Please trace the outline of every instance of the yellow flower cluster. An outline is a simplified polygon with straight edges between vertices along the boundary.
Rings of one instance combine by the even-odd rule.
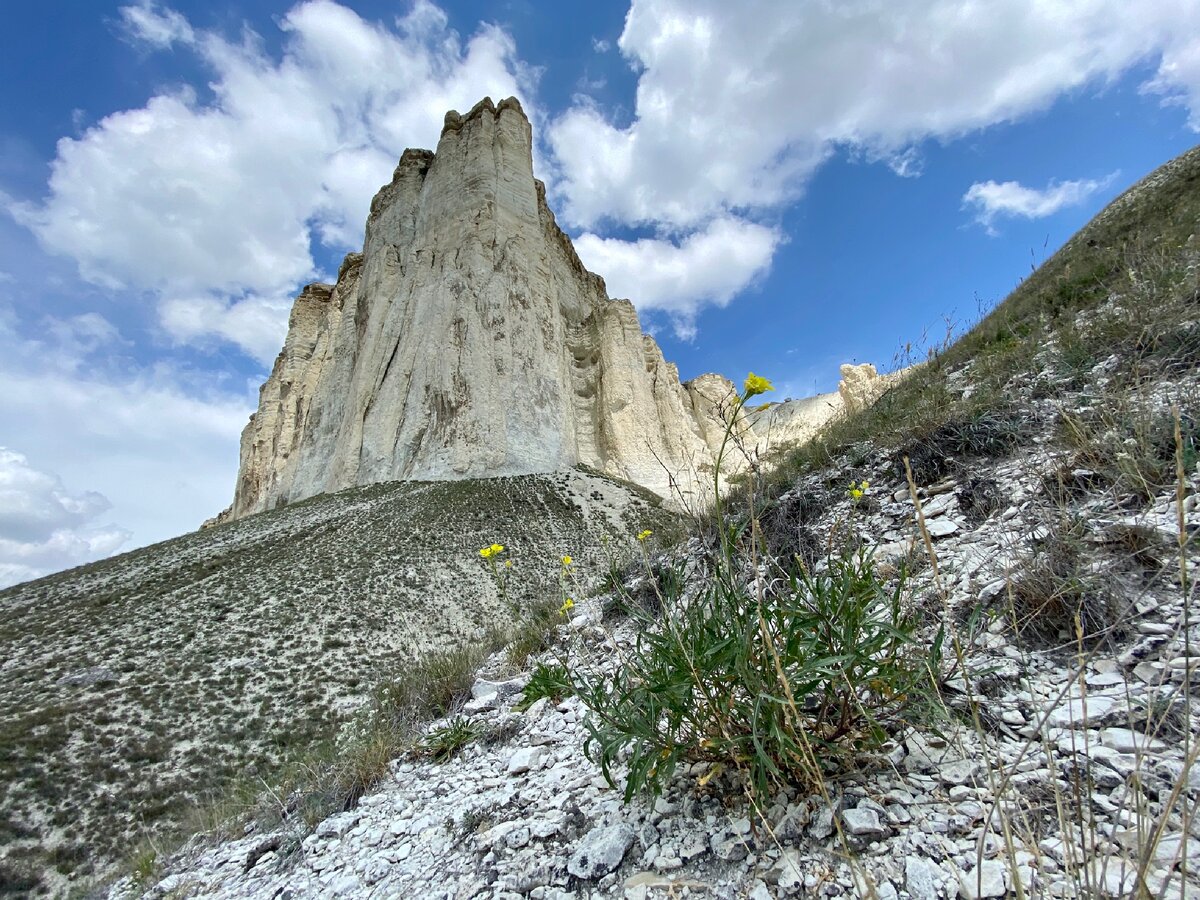
[[[856,502],[862,498],[869,488],[869,481],[864,480],[856,484],[853,480],[849,486],[848,493],[852,500]]]
[[[653,533],[651,530],[647,529],[642,531],[637,534],[637,540],[641,542],[645,542]]]
[[[504,546],[499,544],[492,544],[491,546],[480,549],[479,552],[480,556],[485,559],[490,559],[495,556],[504,551]]]
[[[773,386],[769,380],[750,372],[747,377],[744,384],[744,395],[745,399],[770,391],[774,390]]]
[[[571,555],[564,555],[561,559],[561,561],[563,568],[567,568],[571,565],[573,561]]]
[[[559,610],[559,614],[565,617],[575,604],[572,598],[567,597]]]

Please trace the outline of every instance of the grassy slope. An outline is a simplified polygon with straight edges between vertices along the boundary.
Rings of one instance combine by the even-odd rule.
[[[508,545],[516,576],[509,600],[524,608],[557,586],[558,557],[571,552],[587,568],[585,548],[607,532],[625,540],[642,527],[669,527],[655,497],[585,473],[463,482],[386,484],[346,491],[186,536],[0,592],[0,656],[5,686],[0,707],[0,892],[28,889],[33,875],[58,892],[64,875],[103,869],[143,831],[171,825],[186,806],[250,766],[266,776],[290,757],[310,754],[381,675],[403,668],[416,651],[479,640],[510,617],[476,551],[496,541]],[[103,676],[94,684],[61,683],[62,678],[89,671]]]
[[[958,341],[931,354],[931,359],[869,409],[857,415],[835,421],[805,447],[782,454],[766,485],[768,498],[789,488],[796,476],[838,463],[850,463],[870,452],[917,453],[932,443],[940,453],[970,455],[982,433],[1009,430],[1005,441],[1018,439],[1015,422],[1024,412],[1011,406],[1011,381],[1035,372],[1034,356],[1054,340],[1080,372],[1114,352],[1164,354],[1171,339],[1155,330],[1173,330],[1186,349],[1192,344],[1187,321],[1179,321],[1178,308],[1163,309],[1160,321],[1140,320],[1136,309],[1133,316],[1115,317],[1112,327],[1099,338],[1084,340],[1074,327],[1075,318],[1116,294],[1134,296],[1133,304],[1142,303],[1148,286],[1130,279],[1159,278],[1163,292],[1196,277],[1189,268],[1200,248],[1200,146],[1163,165],[1117,198]],[[965,398],[954,376],[969,366],[970,391]],[[1048,396],[1055,392],[1052,384],[1042,392]]]

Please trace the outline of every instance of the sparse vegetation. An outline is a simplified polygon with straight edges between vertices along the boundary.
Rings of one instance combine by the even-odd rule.
[[[1001,606],[1019,636],[1038,648],[1094,646],[1101,641],[1112,641],[1121,636],[1127,626],[1124,610],[1108,579],[1088,569],[1089,557],[1083,543],[1086,531],[1081,522],[1068,520],[1049,523],[1045,537],[1037,541],[1013,578],[1008,593],[1002,598]]]
[[[466,746],[479,738],[483,732],[480,726],[459,715],[446,725],[435,728],[422,738],[416,748],[417,752],[430,758],[436,762],[445,762],[454,756]]]
[[[1078,862],[1120,840],[1139,869],[1130,891],[1140,898],[1163,893],[1145,877],[1167,828],[1186,833],[1194,820],[1193,749],[1180,770],[1164,771],[1137,751],[1120,817],[1128,834],[1100,834],[1092,793],[1101,771],[1079,755],[1032,782],[1023,759],[1050,760],[1060,735],[1047,726],[1047,710],[1060,712],[1056,727],[1092,739],[1069,716],[1088,718],[1088,665],[1104,657],[1104,675],[1138,662],[1119,658],[1143,611],[1165,600],[1194,602],[1194,539],[1183,510],[1200,457],[1196,372],[1200,365],[1200,250],[1193,235],[1200,213],[1200,153],[1167,174],[1170,185],[1119,200],[956,343],[949,340],[869,410],[831,422],[810,444],[784,455],[766,480],[752,478],[707,521],[688,569],[644,551],[639,578],[606,557],[602,569],[634,636],[621,666],[610,672],[544,661],[575,601],[564,602],[565,551],[584,553],[606,533],[671,538],[672,518],[649,500],[581,525],[583,496],[511,481],[482,496],[466,483],[375,488],[303,503],[209,533],[1,593],[0,637],[10,658],[11,694],[0,701],[0,773],[11,787],[0,808],[0,840],[14,850],[0,862],[0,893],[33,893],[42,872],[87,873],[84,843],[112,851],[145,824],[179,822],[183,801],[224,784],[223,798],[183,826],[184,832],[230,825],[241,817],[306,826],[354,804],[404,751],[446,760],[471,742],[495,739],[457,712],[484,660],[521,668],[539,656],[519,706],[576,692],[591,712],[589,749],[611,782],[624,776],[625,796],[660,790],[684,763],[703,763],[699,782],[744,790],[761,814],[781,787],[829,795],[831,780],[912,725],[947,710],[968,727],[963,750],[978,754],[990,800],[978,809],[1013,885],[1022,884],[1022,855],[1051,837],[1067,846],[1063,864],[1081,896],[1094,894],[1096,874]],[[969,524],[1043,513],[985,603],[974,571],[944,569],[923,518],[925,503],[952,501]],[[1121,707],[1106,703],[1104,724],[1133,729],[1135,738],[1194,742],[1191,624],[1185,612],[1181,635],[1149,632],[1141,643],[1182,639],[1182,676]],[[884,538],[860,530],[880,504],[862,469],[889,472],[894,504],[908,503],[910,534],[886,539],[898,548],[885,564],[863,548]],[[509,543],[516,566],[500,598],[482,590],[477,549],[499,536]],[[527,529],[516,494],[579,526],[549,542]],[[995,472],[1013,459],[1032,468],[1033,493],[1011,505]],[[1039,696],[1027,673],[1058,659],[1073,667],[1056,697]],[[88,806],[76,825],[66,810],[100,784],[115,801],[110,819]],[[1026,696],[1030,717],[1002,718],[988,704],[998,697]],[[134,853],[134,870],[152,878],[164,856],[152,841]],[[988,753],[997,734],[1019,734],[1025,742],[1016,761]],[[488,627],[509,602],[524,613],[514,630]],[[464,525],[453,535],[438,533],[436,516],[453,507]],[[39,845],[41,820],[80,838]],[[420,632],[439,648],[411,653],[411,635]],[[461,841],[485,821],[472,818],[454,831]],[[362,701],[353,717],[334,701]],[[400,607],[399,596],[425,598],[419,606]]]
[[[871,556],[858,546],[842,545],[813,572],[804,567],[781,579],[759,555],[760,529],[756,518],[744,533],[722,516],[719,502],[715,522],[719,544],[711,570],[693,593],[680,573],[647,568],[657,604],[627,600],[624,607],[636,622],[634,643],[618,668],[608,673],[572,672],[575,689],[590,711],[588,747],[611,784],[618,760],[626,766],[625,801],[642,791],[657,795],[681,763],[710,762],[705,782],[725,770],[737,774],[757,808],[765,808],[776,791],[787,785],[817,786],[860,752],[879,747],[902,718],[934,694],[940,658],[940,636],[930,648],[916,646],[917,620],[904,602],[903,572],[892,590],[876,574]],[[739,409],[750,397],[771,387],[752,374],[726,426],[727,439]],[[849,493],[858,504],[870,485],[853,481]]]
[[[535,564],[611,534],[627,535],[647,521],[668,532],[672,515],[639,491],[624,510],[592,500],[593,476],[563,473],[488,481],[375,485],[306,501],[0,592],[0,647],[8,664],[0,711],[0,815],[12,826],[0,829],[0,844],[29,856],[8,858],[14,884],[28,872],[45,879],[33,893],[58,893],[66,882],[101,874],[147,833],[162,847],[232,816],[319,816],[360,794],[411,736],[407,722],[448,710],[496,639],[494,623],[514,620],[480,571],[475,550],[503,530],[520,577],[508,600],[533,612],[557,582],[555,572]],[[370,704],[384,694],[378,737],[335,766],[333,737],[358,705]],[[58,844],[88,845],[89,855],[51,855]],[[535,649],[545,637],[521,624],[520,639]]]
[[[554,664],[538,663],[531,674],[529,681],[523,689],[521,700],[516,704],[515,709],[522,711],[527,709],[540,699],[547,698],[554,702],[559,702],[563,697],[571,695],[574,691],[569,671],[564,665]]]

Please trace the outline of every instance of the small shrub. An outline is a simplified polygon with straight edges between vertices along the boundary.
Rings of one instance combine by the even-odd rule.
[[[919,484],[928,485],[959,470],[962,458],[992,458],[1002,456],[1012,451],[1020,440],[1023,428],[1019,418],[1013,413],[1002,413],[989,410],[956,415],[934,429],[929,435],[918,438],[902,446],[894,457],[894,467],[898,474],[904,474],[904,457],[909,459],[914,479]]]
[[[1041,545],[1036,547],[1014,579],[1010,593],[1012,619],[1018,636],[1037,646],[1046,647],[1081,644],[1090,647],[1119,635],[1122,628],[1121,610],[1115,595],[1103,578],[1087,570],[1087,559],[1082,546],[1083,527],[1080,523],[1068,521],[1056,525]]]
[[[1176,474],[1175,418],[1169,410],[1146,410],[1135,404],[1107,405],[1084,414],[1066,413],[1061,420],[1060,433],[1068,445],[1077,451],[1079,464],[1097,472],[1120,491],[1145,502],[1170,489],[1174,485]],[[1183,415],[1180,421],[1185,471],[1192,471],[1200,457],[1200,423],[1190,415]]]
[[[462,716],[456,718],[446,725],[435,729],[422,738],[416,748],[416,752],[431,759],[435,762],[443,763],[454,757],[466,746],[480,737],[483,733],[481,727]]]
[[[521,699],[514,707],[519,711],[526,710],[540,699],[547,698],[556,703],[574,692],[570,674],[564,665],[538,663],[523,691]]]
[[[956,491],[959,506],[969,524],[977,526],[1002,507],[1003,501],[998,482],[990,478],[969,477],[960,484]]]
[[[39,885],[39,879],[33,872],[19,864],[6,860],[0,860],[0,896],[8,896],[27,897],[32,895],[34,891]]]
[[[637,792],[658,793],[680,763],[702,761],[742,773],[752,794],[764,800],[773,787],[798,780],[810,784],[860,751],[877,747],[897,723],[928,696],[940,654],[940,640],[929,650],[915,643],[916,618],[902,609],[903,577],[890,591],[876,575],[870,556],[859,551],[829,558],[826,572],[790,578],[785,591],[764,597],[730,577],[730,568],[720,570],[699,595],[685,602],[677,591],[667,596],[661,624],[645,614],[635,645],[618,671],[609,675],[576,677],[575,689],[590,710],[588,753],[597,759],[611,784],[613,765],[628,754],[627,801]]]
[[[798,558],[804,566],[813,566],[822,554],[824,540],[812,527],[832,501],[829,491],[797,491],[782,497],[760,516],[760,527],[767,552],[776,559],[790,563]]]

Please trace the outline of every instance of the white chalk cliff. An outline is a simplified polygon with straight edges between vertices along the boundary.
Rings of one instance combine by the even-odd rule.
[[[696,473],[712,460],[704,429],[693,417],[691,399],[654,341],[642,333],[632,303],[607,298],[603,280],[585,269],[545,203],[544,185],[533,177],[530,124],[517,100],[483,101],[464,116],[448,112],[437,151],[406,150],[390,182],[372,200],[363,253],[347,255],[335,284],[306,286],[292,311],[286,343],[261,391],[259,408],[243,432],[233,518],[349,486],[399,479],[452,479],[543,472],[583,464],[669,494],[674,486],[693,491]]]
[[[448,112],[436,152],[406,149],[390,182],[372,200],[362,252],[347,255],[334,285],[312,283],[301,292],[292,310],[285,344],[260,392],[259,407],[242,433],[236,497],[222,521],[353,486],[401,479],[444,480],[546,472],[582,464],[690,505],[704,500],[722,427],[714,418],[734,386],[719,376],[703,376],[685,387],[653,339],[643,333],[631,302],[608,298],[602,278],[586,270],[546,204],[544,185],[532,175],[531,125],[515,97],[495,105],[487,98],[465,115]]]

